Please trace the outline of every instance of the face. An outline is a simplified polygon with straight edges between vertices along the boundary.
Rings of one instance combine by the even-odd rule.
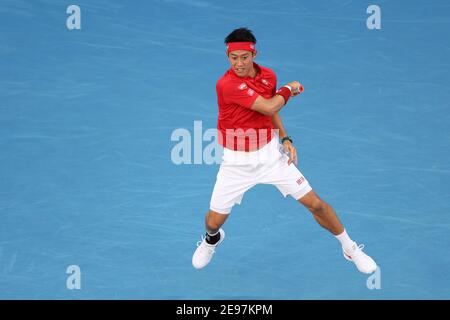
[[[253,76],[254,70],[253,65],[253,61],[254,57],[255,57],[251,51],[241,50],[236,50],[230,52],[228,57],[231,67],[234,71],[239,77]]]

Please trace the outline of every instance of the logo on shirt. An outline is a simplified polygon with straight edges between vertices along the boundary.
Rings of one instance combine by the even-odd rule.
[[[250,88],[251,89],[248,89],[247,93],[249,96],[253,96],[255,92],[254,90]]]
[[[240,90],[245,90],[247,87],[246,83],[243,83],[239,85],[238,88]]]
[[[300,185],[306,180],[304,179],[306,178],[302,177],[296,181],[298,185]]]
[[[269,83],[266,79],[262,79],[261,82],[265,85],[269,85]]]

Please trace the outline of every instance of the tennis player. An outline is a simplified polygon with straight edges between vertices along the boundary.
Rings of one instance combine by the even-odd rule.
[[[229,216],[234,205],[241,203],[244,193],[257,184],[270,184],[275,186],[285,197],[289,195],[308,209],[320,226],[331,232],[341,244],[344,257],[355,264],[359,272],[372,273],[378,268],[373,259],[363,252],[364,245],[359,245],[351,239],[331,206],[321,199],[311,187],[308,181],[295,165],[297,161],[297,153],[291,138],[286,132],[278,111],[288,103],[289,99],[302,93],[304,87],[297,81],[293,81],[277,89],[277,79],[273,71],[254,62],[256,55],[256,38],[248,28],[239,28],[230,33],[225,40],[227,56],[231,67],[218,81],[216,87],[219,112],[217,125],[219,136],[219,142],[224,148],[223,158],[210,201],[210,209],[205,218],[206,236],[198,243],[191,262],[195,268],[200,269],[209,264],[217,248],[225,239],[225,231],[221,228]]]

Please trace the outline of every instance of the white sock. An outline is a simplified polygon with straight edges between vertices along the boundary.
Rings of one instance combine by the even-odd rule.
[[[335,236],[340,242],[345,251],[351,251],[354,243],[352,239],[350,238],[345,229],[344,230],[341,234]]]

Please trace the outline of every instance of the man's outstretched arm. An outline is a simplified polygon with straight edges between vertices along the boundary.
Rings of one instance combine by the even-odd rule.
[[[272,122],[274,126],[274,129],[277,130],[280,139],[281,139],[285,137],[287,135],[283,125],[282,120],[278,112],[276,112],[272,117]]]
[[[272,116],[272,122],[274,126],[274,129],[278,131],[279,138],[282,139],[287,136],[287,134],[285,130],[280,116],[278,112]],[[296,149],[293,145],[290,140],[286,140],[283,142],[283,146],[285,150],[289,155],[289,159],[288,164],[292,163],[293,161],[296,165],[297,163],[297,153]]]

